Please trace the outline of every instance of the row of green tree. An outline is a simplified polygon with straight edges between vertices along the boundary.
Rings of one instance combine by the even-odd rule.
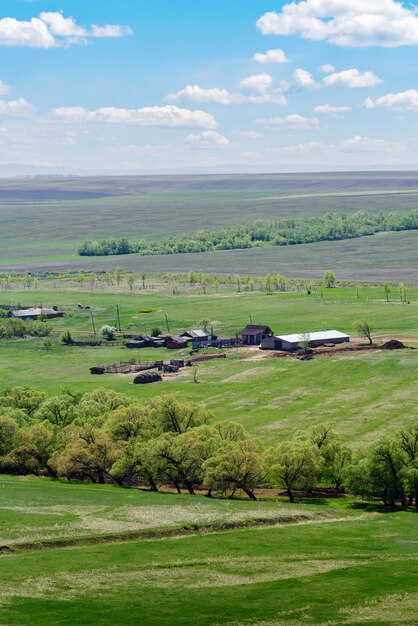
[[[155,255],[181,253],[194,253],[218,250],[242,249],[265,246],[281,246],[324,241],[345,240],[387,231],[401,231],[418,229],[418,209],[405,212],[371,213],[363,211],[352,214],[342,214],[331,213],[320,216],[258,221],[251,224],[215,230],[203,230],[193,234],[176,236],[157,242],[142,240],[133,242],[125,238],[83,242],[78,249],[79,256],[105,256],[138,253],[144,255]]]
[[[49,325],[41,321],[34,321],[30,320],[26,321],[16,318],[0,317],[0,339],[23,338],[29,336],[45,337],[49,336],[51,329]]]
[[[221,492],[232,494],[242,489],[250,499],[255,499],[255,489],[268,486],[285,490],[291,502],[299,490],[306,492],[320,485],[329,485],[338,490],[344,485],[351,493],[380,499],[388,506],[418,506],[418,425],[394,434],[355,454],[339,440],[335,432],[323,423],[274,447],[266,448],[238,423],[230,422],[209,425],[212,415],[200,405],[169,395],[164,395],[147,403],[141,403],[122,394],[103,389],[77,394],[67,391],[48,399],[44,393],[28,387],[14,387],[3,390],[0,395],[0,471],[4,473],[30,473],[97,482],[114,481],[119,484],[141,484],[157,491],[161,485],[171,484],[180,492],[183,488],[193,495],[197,489],[206,489],[208,495]]]

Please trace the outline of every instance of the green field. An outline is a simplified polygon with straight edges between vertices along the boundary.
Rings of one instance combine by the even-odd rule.
[[[132,385],[133,375],[92,376],[88,368],[136,358],[141,360],[166,359],[188,355],[188,350],[170,351],[163,349],[129,350],[123,347],[71,347],[59,345],[58,338],[63,329],[70,329],[73,334],[92,333],[90,312],[76,310],[80,301],[93,307],[96,326],[116,323],[116,304],[120,306],[122,327],[127,332],[149,332],[155,325],[165,330],[165,313],[168,317],[171,333],[195,326],[204,318],[209,319],[216,333],[225,337],[232,336],[248,323],[250,313],[254,323],[267,323],[278,334],[335,328],[353,335],[357,319],[366,319],[373,323],[377,339],[396,337],[413,346],[418,346],[418,307],[415,290],[409,291],[410,305],[400,304],[395,287],[392,301],[385,303],[382,288],[338,288],[311,294],[279,293],[268,295],[264,292],[242,293],[227,291],[217,294],[198,295],[197,288],[182,287],[178,296],[170,294],[169,285],[130,294],[52,291],[9,292],[4,297],[9,301],[31,304],[35,301],[69,308],[71,316],[51,322],[55,344],[50,351],[43,350],[39,339],[0,341],[0,374],[3,387],[21,382],[55,395],[65,388],[86,392],[101,386],[144,398],[150,398],[165,392],[175,393],[204,404],[213,411],[215,420],[234,419],[266,441],[279,441],[296,431],[328,420],[346,441],[356,445],[416,419],[418,350],[362,352],[316,358],[311,362],[300,362],[291,358],[279,359],[261,351],[230,350],[226,359],[199,364],[198,384],[194,384],[192,372],[188,368],[159,384],[139,387]],[[148,307],[157,309],[151,313],[138,313]]]
[[[258,217],[316,214],[331,210],[404,210],[418,206],[418,182],[409,174],[343,174],[271,177],[129,178],[10,182],[0,183],[0,214],[3,220],[0,262],[2,268],[56,269],[83,268],[106,272],[117,266],[147,273],[145,289],[138,276],[131,292],[124,277],[120,285],[86,280],[83,287],[72,279],[40,278],[36,288],[24,289],[21,282],[1,283],[0,304],[60,306],[67,315],[51,322],[53,346],[46,350],[40,338],[0,340],[0,388],[25,384],[53,396],[65,390],[83,392],[103,388],[119,391],[146,402],[168,392],[202,404],[212,412],[211,424],[234,419],[267,446],[283,443],[297,432],[327,421],[353,451],[416,422],[418,386],[418,287],[407,288],[407,303],[401,303],[396,282],[416,284],[417,232],[387,233],[356,240],[277,248],[148,258],[132,255],[122,258],[76,259],[75,245],[86,238],[122,235],[156,237],[251,221]],[[194,496],[164,492],[26,476],[0,475],[0,618],[1,626],[165,625],[182,626],[292,626],[315,625],[412,626],[418,623],[418,528],[416,511],[384,511],[379,503],[352,497],[298,494],[294,505],[274,489],[257,491],[257,502],[248,501],[239,490],[235,498]],[[116,325],[118,306],[122,330],[130,334],[148,333],[155,327],[172,332],[199,327],[206,318],[218,336],[233,337],[246,323],[267,324],[278,334],[334,329],[349,333],[357,344],[355,321],[366,320],[373,325],[376,344],[395,337],[415,350],[339,352],[305,361],[244,348],[227,350],[227,358],[200,363],[195,374],[189,367],[153,385],[132,385],[134,375],[91,375],[88,368],[132,359],[149,360],[187,357],[190,349],[175,351],[160,349],[127,350],[121,341],[99,347],[63,346],[58,340],[65,329],[75,337],[89,337],[102,324]],[[313,278],[332,268],[339,278],[393,281],[388,303],[381,285],[343,285],[329,289],[289,282],[287,292],[246,291],[231,284],[192,286],[176,275],[178,294],[173,294],[172,280],[152,272],[185,272],[192,269],[218,273],[260,276],[268,272]]]
[[[204,228],[214,229],[249,223],[257,219],[320,215],[328,212],[351,213],[359,211],[405,211],[418,207],[418,180],[410,173],[343,173],[334,174],[168,177],[139,177],[48,179],[0,182],[0,216],[2,223],[0,238],[0,268],[5,271],[75,269],[99,270],[121,268],[150,271],[186,271],[193,268],[209,272],[259,274],[275,270],[293,276],[320,276],[324,269],[331,267],[343,278],[366,280],[414,280],[414,268],[417,262],[416,233],[388,233],[353,241],[329,242],[276,249],[263,249],[199,254],[147,257],[130,256],[99,259],[81,259],[75,255],[77,247],[83,240],[122,236],[160,240],[176,234],[191,233]]]
[[[18,625],[156,624],[201,625],[228,624],[232,626],[261,624],[293,626],[304,624],[416,625],[418,569],[417,558],[418,529],[415,513],[384,514],[359,510],[351,500],[288,507],[278,502],[245,503],[238,501],[209,501],[205,498],[154,494],[105,486],[67,485],[47,480],[3,477],[0,482],[0,537],[10,543],[13,551],[0,554],[0,619],[3,624]],[[217,523],[222,523],[226,516],[230,520],[271,520],[271,526],[214,532]],[[121,541],[114,535],[140,530],[160,532],[159,538]],[[52,535],[59,540],[72,539],[74,545],[66,547],[47,546]],[[197,528],[212,523],[212,533],[200,533]],[[42,544],[42,550],[27,549],[27,542]],[[168,528],[178,528],[174,536],[167,535]],[[96,538],[96,543],[86,545],[86,537]],[[190,523],[196,524],[190,535]]]

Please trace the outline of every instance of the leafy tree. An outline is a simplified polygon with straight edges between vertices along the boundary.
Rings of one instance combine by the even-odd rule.
[[[364,320],[363,321],[359,321],[355,324],[355,328],[358,333],[360,337],[364,337],[368,340],[370,345],[374,344],[373,343],[373,339],[372,335],[374,330],[374,328],[368,321]]]
[[[134,403],[127,406],[120,407],[108,414],[105,424],[105,428],[111,435],[114,440],[127,442],[131,440],[140,438],[144,440],[149,439],[160,434],[152,421],[149,408],[141,404]]]
[[[102,335],[107,341],[111,341],[115,340],[116,336],[116,328],[113,327],[109,325],[105,325],[101,327],[100,331],[100,335]]]
[[[91,424],[87,423],[83,428],[77,430],[76,436],[60,451],[55,453],[51,459],[51,463],[58,475],[62,476],[73,477],[77,476],[88,477],[93,482],[104,483],[106,477],[112,478],[111,471],[112,467],[118,458],[118,450],[110,435],[100,429],[96,428]]]
[[[317,446],[307,442],[296,440],[291,442],[283,443],[276,448],[270,450],[267,455],[267,460],[270,470],[270,476],[273,483],[279,487],[285,489],[291,503],[294,503],[294,491],[297,489],[309,489],[313,487],[319,476],[323,462]]]
[[[396,507],[397,499],[401,501],[402,506],[406,505],[405,489],[407,478],[407,473],[404,461],[403,453],[398,441],[393,438],[385,438],[366,450],[361,451],[355,456],[347,474],[347,485],[350,493],[366,496],[379,497],[386,506]]]
[[[341,488],[345,479],[347,470],[352,458],[352,452],[350,448],[338,442],[334,442],[326,447],[322,455],[324,462],[323,478],[331,483],[337,491]]]
[[[213,428],[206,426],[192,428],[178,435],[172,432],[166,432],[157,439],[153,440],[154,454],[160,461],[160,470],[178,489],[182,484],[190,494],[194,495],[195,485],[202,483],[203,477],[202,463],[209,458],[216,432]]]
[[[122,271],[118,266],[114,271],[114,277],[117,284],[119,286],[122,279],[122,275],[123,275]]]
[[[151,404],[151,409],[153,418],[163,432],[173,432],[179,434],[183,433],[190,429],[207,423],[211,416],[208,411],[198,404],[185,401],[173,395],[165,394],[154,400]]]
[[[327,288],[331,288],[335,286],[336,279],[334,274],[332,271],[328,270],[324,272],[322,281],[323,285]]]
[[[49,398],[40,405],[34,417],[40,421],[47,421],[53,425],[61,428],[71,423],[76,418],[76,409],[77,399],[67,393]]]
[[[386,298],[386,301],[389,302],[390,292],[391,294],[391,288],[389,283],[385,282],[383,286],[384,293]]]
[[[0,416],[0,457],[8,454],[12,449],[14,444],[14,440],[19,427],[16,421],[10,417],[6,416]]]
[[[5,407],[11,407],[24,410],[29,416],[35,412],[46,397],[45,393],[35,390],[28,386],[18,386],[14,387],[8,387],[3,390],[0,395],[0,406]]]
[[[308,355],[310,348],[310,342],[311,338],[309,333],[304,333],[299,336],[299,345],[300,349],[305,357]]]
[[[46,469],[54,476],[54,472],[49,464],[49,460],[52,450],[53,434],[50,429],[43,425],[38,423],[28,428],[22,429],[17,432],[14,439],[14,446],[7,456],[4,457],[4,461],[8,467],[21,473],[33,473],[38,476],[41,470]]]
[[[211,491],[215,489],[222,491],[232,488],[232,496],[237,489],[242,489],[250,500],[256,500],[254,489],[264,481],[266,474],[262,448],[258,440],[247,438],[232,440],[223,440],[217,451],[204,462],[203,467],[204,475],[203,484]]]
[[[131,291],[133,290],[133,287],[135,283],[135,277],[133,273],[129,273],[126,278],[126,281]]]

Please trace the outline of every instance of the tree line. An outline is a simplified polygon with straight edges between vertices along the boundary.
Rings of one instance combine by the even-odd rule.
[[[243,249],[256,247],[292,245],[325,241],[346,240],[375,234],[379,232],[414,230],[418,228],[418,209],[405,212],[372,213],[365,211],[348,214],[329,213],[321,216],[258,221],[251,224],[215,230],[202,230],[192,234],[175,236],[159,241],[148,241],[144,239],[137,241],[130,241],[126,238],[110,239],[82,242],[78,249],[78,256],[102,256],[132,254],[151,255],[159,255],[181,253],[194,253],[221,250]]]
[[[353,454],[328,425],[320,424],[273,447],[265,447],[237,422],[222,422],[211,426],[212,414],[201,405],[170,395],[163,395],[146,403],[110,390],[102,389],[84,393],[74,393],[68,390],[49,398],[44,393],[26,386],[5,388],[0,394],[0,472],[7,473],[44,475],[103,483],[111,481],[121,485],[144,485],[155,491],[164,485],[171,485],[180,493],[183,489],[192,494],[204,488],[208,496],[215,492],[231,495],[240,489],[252,500],[256,499],[255,490],[260,487],[271,487],[285,491],[292,503],[298,491],[308,492],[319,485],[333,486],[338,491],[344,486],[350,493],[381,500],[387,506],[418,506],[418,424],[393,434]]]
[[[43,321],[34,321],[30,320],[26,321],[18,318],[8,317],[4,317],[0,315],[0,339],[23,338],[28,336],[37,337],[48,337],[51,331],[51,327]]]

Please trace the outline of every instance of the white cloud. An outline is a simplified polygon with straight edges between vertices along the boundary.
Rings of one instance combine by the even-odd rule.
[[[284,117],[277,117],[266,119],[262,119],[258,120],[258,122],[268,127],[280,126],[284,126],[291,129],[316,129],[320,127],[320,120],[315,117],[307,117],[297,114],[290,114]]]
[[[400,143],[388,141],[383,139],[373,139],[358,135],[355,136],[345,141],[341,144],[341,148],[343,151],[356,152],[399,152],[405,150],[406,146]]]
[[[238,129],[232,130],[232,134],[245,138],[252,139],[260,139],[264,137],[265,136],[261,133],[256,131],[251,130],[247,131]]]
[[[352,106],[336,106],[328,104],[323,104],[325,105],[319,105],[314,108],[314,112],[320,114],[338,114],[347,112],[352,110]]]
[[[72,17],[65,18],[61,12],[41,12],[39,17],[35,17],[28,21],[19,20],[11,17],[0,18],[0,46],[15,46],[39,48],[45,49],[84,42],[90,38],[105,37],[120,37],[133,33],[129,27],[116,25],[107,25],[101,26],[93,25],[89,28],[80,27]]]
[[[0,96],[4,96],[9,94],[11,90],[11,87],[2,81],[0,79]]]
[[[80,106],[68,107],[62,107],[52,110],[51,114],[55,118],[68,123],[88,123],[111,124],[131,126],[149,126],[175,128],[208,128],[212,129],[217,127],[217,123],[213,115],[199,110],[194,111],[170,105],[147,107],[136,109],[128,109],[112,107],[105,107],[94,110],[88,110]]]
[[[213,103],[225,105],[258,104],[273,103],[282,105],[286,103],[286,99],[281,93],[269,92],[258,93],[257,95],[246,95],[235,92],[231,92],[224,88],[204,88],[197,85],[187,85],[186,87],[176,92],[168,94],[165,99],[169,102],[174,102],[183,101],[199,103]]]
[[[256,22],[259,29],[264,35],[298,35],[305,39],[317,41],[326,41],[332,44],[345,47],[365,47],[370,46],[393,47],[418,44],[418,19],[415,6],[411,5],[407,9],[402,2],[392,0],[305,0],[285,4],[280,12],[267,12]]]
[[[126,26],[116,25],[109,25],[100,26],[93,24],[90,31],[87,36],[94,38],[118,38],[129,35],[134,34],[131,28]]]
[[[273,82],[273,78],[268,74],[264,72],[260,74],[252,75],[240,81],[239,85],[241,88],[250,90],[260,94],[266,93],[268,89],[272,86]]]
[[[47,26],[52,35],[60,37],[84,37],[87,33],[85,29],[77,25],[76,21],[72,17],[66,18],[59,12],[42,12],[39,17]]]
[[[373,87],[384,82],[371,71],[361,72],[355,68],[354,68],[337,73],[333,73],[325,77],[323,81],[326,86],[330,86],[352,88],[358,88]]]
[[[18,98],[20,99],[5,101],[7,100],[0,100],[0,115],[15,116],[27,116],[34,112],[34,106],[22,98]]]
[[[208,130],[197,135],[191,134],[187,136],[185,141],[187,145],[197,149],[213,149],[222,148],[230,145],[229,140],[225,136],[220,134],[215,131]]]
[[[321,66],[320,65],[319,70],[323,73],[330,73],[335,71],[335,67],[333,65],[329,64],[325,64]]]
[[[364,105],[369,109],[374,109],[378,107],[385,107],[397,111],[418,111],[418,90],[412,89],[404,92],[390,93],[374,100],[371,98],[367,98]]]
[[[282,49],[271,49],[264,53],[256,53],[253,58],[253,60],[259,63],[264,64],[268,64],[272,63],[278,64],[285,63],[289,61],[285,53]]]
[[[297,85],[303,88],[309,89],[313,89],[318,88],[319,85],[317,84],[311,74],[307,71],[299,68],[295,71],[293,75],[293,79]]]

